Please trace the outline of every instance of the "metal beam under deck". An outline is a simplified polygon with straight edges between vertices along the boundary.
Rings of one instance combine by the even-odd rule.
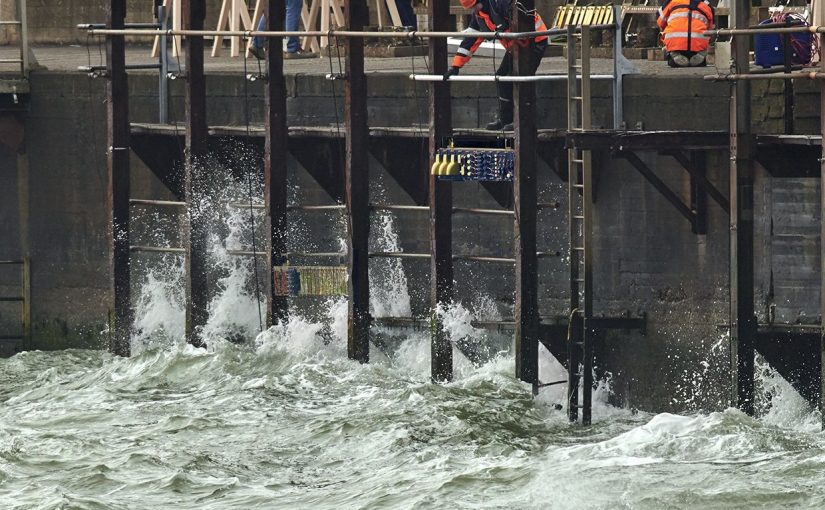
[[[658,151],[678,149],[683,150],[724,149],[729,147],[728,133],[723,131],[631,131],[609,130],[584,130],[577,132],[571,132],[567,134],[567,147],[585,150],[632,150],[641,151],[645,150]]]
[[[416,127],[372,126],[367,128],[371,138],[398,138],[429,139],[429,127]],[[317,138],[321,137],[336,138],[346,138],[346,129],[340,129],[335,126],[288,126],[288,134],[290,138]],[[246,126],[208,126],[208,135],[218,137],[264,138],[265,134],[265,126],[260,124],[251,124],[248,130]],[[184,124],[131,123],[131,134],[152,134],[174,136],[183,136]],[[513,132],[492,131],[483,129],[455,128],[448,130],[449,136],[460,137],[487,138],[491,140],[500,139],[513,139]],[[566,131],[558,129],[538,129],[537,138],[539,142],[564,141],[566,136]]]

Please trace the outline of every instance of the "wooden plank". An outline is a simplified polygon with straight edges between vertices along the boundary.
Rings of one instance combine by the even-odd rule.
[[[107,64],[110,74],[107,84],[107,146],[108,180],[107,199],[110,216],[107,234],[110,250],[112,277],[111,293],[114,307],[111,326],[110,351],[115,355],[130,356],[130,335],[132,320],[130,293],[130,252],[129,197],[130,191],[128,83],[125,65],[125,44],[123,36],[107,36]],[[124,29],[126,10],[126,0],[112,0],[109,6],[107,28]]]
[[[534,393],[538,388],[538,346],[539,340],[538,323],[538,290],[536,234],[537,216],[536,212],[537,194],[536,168],[537,164],[536,97],[534,82],[516,82],[514,89],[514,140],[515,158],[514,181],[514,243],[516,264],[515,307],[515,323],[516,377],[533,385]],[[525,32],[533,30],[534,22],[533,16],[534,0],[523,0],[517,5],[513,5],[512,18],[517,20],[516,31]],[[531,57],[533,42],[528,46],[514,45],[515,50],[513,58],[515,75],[524,76],[532,74]]]
[[[186,277],[186,336],[189,343],[196,346],[203,346],[203,341],[198,336],[198,332],[208,321],[207,254],[206,227],[203,214],[199,214],[200,201],[194,199],[195,188],[204,177],[204,159],[207,153],[206,97],[204,67],[204,42],[202,36],[190,36],[185,39],[185,61],[187,72],[187,79],[185,83],[186,137],[185,151],[184,196],[189,208],[188,225],[184,233]],[[204,26],[205,10],[205,0],[181,0],[184,16],[185,29],[202,30]]]
[[[364,38],[352,37],[346,40],[346,56],[345,70],[347,78],[345,82],[346,152],[345,170],[346,200],[348,211],[348,285],[349,301],[348,324],[348,358],[364,362],[369,362],[369,315],[368,248],[369,226],[369,165],[367,111],[367,87],[364,69]],[[349,30],[360,31],[368,22],[368,12],[365,0],[346,0],[346,24]]]
[[[452,183],[448,181],[440,181],[430,173],[439,144],[451,131],[452,120],[449,82],[429,82],[429,113],[430,119],[429,142],[429,151],[430,157],[427,169],[421,169],[429,174],[429,199],[431,266],[430,284],[431,292],[431,376],[434,381],[452,381],[453,371],[452,344],[441,320],[436,311],[439,304],[446,305],[452,301],[453,293],[452,226]],[[435,74],[442,74],[447,71],[448,63],[447,44],[445,39],[437,38],[429,38],[429,59]],[[431,28],[437,31],[450,30],[449,13],[449,0],[430,0],[428,17],[431,23]]]
[[[265,99],[265,125],[264,196],[268,237],[268,259],[267,326],[287,319],[288,301],[286,297],[277,293],[274,283],[274,268],[286,264],[287,240],[287,173],[288,145],[287,112],[286,100],[287,92],[283,68],[282,37],[266,38],[267,56],[266,67],[269,78],[266,82]],[[284,0],[269,0],[266,15],[267,31],[284,30],[286,4]]]
[[[730,145],[730,294],[730,355],[732,391],[730,404],[750,415],[754,415],[754,349],[756,330],[756,321],[754,315],[754,289],[753,238],[754,234],[753,205],[753,151],[750,108],[751,102],[751,83],[747,80],[739,80],[731,88],[729,141]],[[736,74],[748,72],[750,38],[738,37],[732,41]],[[732,3],[734,28],[744,28],[748,26],[748,9],[741,4]]]

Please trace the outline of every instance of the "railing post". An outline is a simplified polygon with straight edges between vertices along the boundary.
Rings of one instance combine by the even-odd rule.
[[[21,47],[21,73],[24,78],[28,78],[30,69],[29,60],[28,37],[26,0],[18,0],[17,8],[18,10],[18,18],[20,22],[20,34],[19,32]]]

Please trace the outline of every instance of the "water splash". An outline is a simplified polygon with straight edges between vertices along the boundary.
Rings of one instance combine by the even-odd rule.
[[[370,290],[370,313],[375,317],[408,317],[412,316],[407,280],[401,259],[395,258],[373,258],[370,262],[369,278]],[[379,212],[373,219],[371,246],[373,251],[396,252],[402,251],[395,225],[393,215],[388,212]]]

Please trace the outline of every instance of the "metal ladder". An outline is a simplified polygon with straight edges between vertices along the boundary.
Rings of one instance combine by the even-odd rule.
[[[18,35],[17,40],[20,51],[20,57],[13,59],[0,59],[0,64],[16,64],[20,66],[20,73],[22,78],[28,78],[29,67],[29,53],[27,32],[26,9],[26,0],[16,0],[16,5],[17,19],[12,20],[0,19],[0,27],[13,26],[18,27]],[[11,0],[3,0],[4,4]]]
[[[22,347],[25,349],[30,347],[31,331],[31,305],[30,262],[28,258],[23,259],[5,260],[0,260],[0,265],[19,265],[21,269],[21,294],[12,296],[0,296],[0,302],[18,302],[21,306],[21,318],[22,334],[18,335],[12,335],[0,334],[0,341],[16,340],[22,342]]]
[[[570,319],[568,333],[568,414],[570,421],[577,421],[580,408],[583,425],[588,425],[591,421],[592,391],[593,385],[593,359],[592,332],[588,326],[588,319],[592,317],[592,216],[589,209],[593,199],[592,174],[592,151],[573,147],[568,150],[568,162],[570,289]],[[581,26],[581,62],[577,65],[576,50],[578,34],[575,26],[568,26],[567,35],[568,67],[568,132],[588,130],[591,126],[590,52],[590,30],[588,26]],[[583,397],[580,405],[578,393],[579,387],[583,389]]]

